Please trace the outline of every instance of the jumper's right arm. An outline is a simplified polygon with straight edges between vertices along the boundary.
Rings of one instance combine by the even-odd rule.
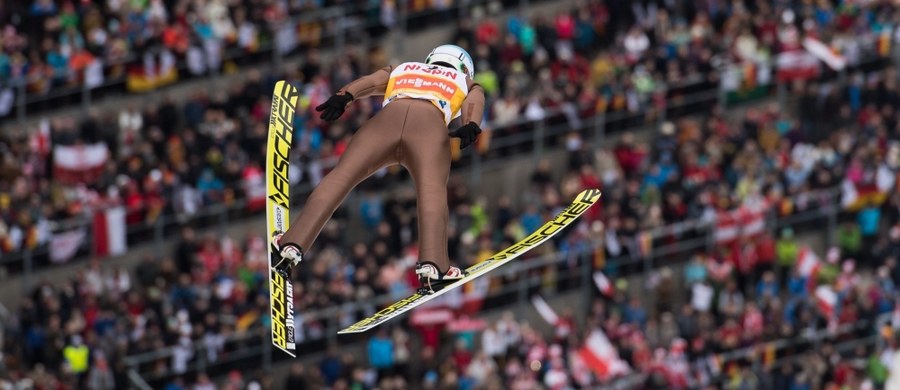
[[[337,92],[338,96],[348,93],[356,100],[367,97],[374,96],[382,96],[385,92],[393,66],[387,66],[378,70],[373,73],[359,78],[349,83]]]

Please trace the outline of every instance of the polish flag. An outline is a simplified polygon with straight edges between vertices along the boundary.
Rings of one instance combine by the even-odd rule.
[[[102,176],[104,166],[109,158],[109,152],[105,144],[99,143],[91,145],[65,146],[57,146],[53,148],[53,158],[54,162],[53,173],[54,179],[65,184],[73,184],[94,182]]]
[[[541,296],[536,295],[531,298],[532,303],[540,316],[549,324],[552,326],[556,326],[558,324],[559,318],[557,314]]]
[[[806,37],[802,43],[804,48],[810,53],[830,67],[833,71],[842,71],[847,65],[847,59],[836,53],[829,47],[817,39],[810,37]]]
[[[818,59],[812,54],[804,50],[790,50],[779,53],[776,57],[777,78],[781,81],[804,80],[817,76],[820,72]]]
[[[598,271],[593,274],[593,279],[596,285],[600,292],[607,296],[612,296],[615,290],[614,287],[608,278],[602,273],[602,272]]]
[[[582,359],[583,363],[595,373],[599,379],[604,381],[608,380],[614,376],[627,373],[630,369],[625,361],[620,359],[618,353],[609,341],[606,335],[601,329],[597,328],[591,332],[589,336],[585,341],[585,345],[578,352],[578,356]]]
[[[819,286],[815,291],[816,304],[819,309],[826,318],[832,318],[834,315],[834,309],[837,303],[837,293],[829,286]]]
[[[800,275],[809,278],[814,278],[818,271],[821,265],[821,262],[817,255],[808,247],[804,247],[800,249],[798,255],[797,268]]]
[[[798,254],[797,268],[800,275],[807,278],[807,291],[812,290],[816,285],[816,277],[819,269],[822,263],[818,256],[807,246],[802,248],[801,248]]]
[[[94,245],[94,253],[98,256],[109,256],[121,254],[127,251],[125,209],[121,206],[99,210],[94,213],[93,223]]]
[[[251,211],[261,210],[265,207],[266,197],[266,184],[264,179],[263,172],[258,166],[250,165],[245,167],[242,173],[242,177],[245,194],[247,195],[247,208]]]
[[[454,317],[453,313],[451,310],[444,308],[438,308],[434,309],[421,309],[413,312],[410,319],[412,325],[419,326],[446,324],[452,321]]]

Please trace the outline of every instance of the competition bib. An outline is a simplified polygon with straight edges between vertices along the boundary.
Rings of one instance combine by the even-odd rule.
[[[468,91],[465,74],[454,69],[441,66],[415,62],[408,62],[395,67],[391,73],[385,93],[384,106],[397,99],[404,98],[424,99],[429,101],[442,111],[446,124],[460,115],[460,109]]]

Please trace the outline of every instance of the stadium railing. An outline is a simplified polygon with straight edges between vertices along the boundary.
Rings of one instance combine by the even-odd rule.
[[[368,48],[373,46],[373,35],[365,32],[382,25],[379,14],[381,7],[380,3],[364,2],[346,3],[322,8],[298,10],[299,14],[291,14],[286,20],[270,21],[261,32],[259,47],[251,51],[234,46],[222,51],[221,64],[237,61],[260,64],[267,62],[278,68],[288,56],[295,54],[305,46],[332,48],[339,54],[347,44],[358,44]],[[13,94],[13,101],[8,114],[0,113],[0,123],[12,117],[22,123],[28,119],[28,111],[56,110],[63,106],[80,104],[83,110],[88,110],[97,96],[114,91],[118,93],[124,90],[129,67],[142,62],[142,56],[131,52],[123,59],[112,62],[101,61],[103,80],[94,86],[82,81],[79,85],[54,87],[43,93],[28,90],[36,83],[48,82],[45,77],[30,77],[0,80],[0,94],[7,90]],[[467,15],[474,7],[484,7],[497,1],[491,0],[470,0],[455,2],[447,2],[444,9],[428,2],[423,9],[415,10],[409,9],[411,0],[397,0],[396,24],[392,29],[402,35],[407,31],[418,31],[430,28],[429,21],[443,14]],[[211,78],[221,74],[221,69],[209,69],[203,74],[191,74],[185,61],[177,61],[179,80],[199,78]],[[505,0],[500,3],[504,10],[519,8],[525,10],[532,4],[561,0]],[[297,33],[300,26],[317,27],[318,32],[309,37]],[[66,78],[87,79],[87,69],[80,74],[68,71]],[[165,48],[160,44],[146,50],[157,54]],[[397,45],[397,50],[402,50],[404,45]]]
[[[597,294],[591,277],[596,268],[593,259],[595,247],[567,253],[556,253],[514,262],[496,270],[485,279],[503,279],[504,283],[489,288],[483,306],[492,310],[529,304],[531,295],[537,293],[553,294],[568,293],[582,294],[586,302]],[[645,253],[634,251],[629,255],[605,260],[601,269],[611,278],[638,278],[647,277],[664,267],[682,266],[697,252],[711,253],[716,244],[714,236],[714,222],[703,220],[692,220],[645,231],[654,245]],[[353,338],[340,338],[335,334],[340,328],[351,324],[359,318],[347,313],[371,313],[394,302],[405,294],[380,296],[364,302],[350,302],[320,310],[296,313],[295,322],[299,324],[318,324],[316,333],[298,333],[298,350],[302,356],[324,351],[327,345],[352,345]],[[207,361],[205,345],[198,341],[192,345],[195,358],[188,364],[188,372],[223,372],[255,362],[268,370],[274,362],[286,359],[271,348],[268,331],[265,327],[258,327],[228,338],[225,349],[216,362]],[[833,236],[838,228],[837,214],[841,211],[839,188],[813,192],[814,205],[797,214],[779,218],[774,208],[766,211],[765,230],[772,233],[789,226],[798,232],[811,231]],[[138,372],[148,383],[159,385],[174,376],[173,372],[160,372],[153,362],[171,359],[175,346],[164,349],[129,356],[124,360],[130,371]],[[875,322],[861,322],[854,325],[831,330],[818,330],[813,334],[791,340],[780,340],[764,343],[782,352],[801,346],[810,346],[824,339],[852,333],[864,328],[875,326]],[[744,359],[756,353],[758,349],[744,348],[719,355],[723,363]],[[653,294],[643,295],[645,307],[655,307]],[[555,271],[551,280],[541,275],[542,269]],[[577,261],[572,265],[573,254]]]
[[[678,104],[666,107],[647,107],[637,112],[623,112],[603,113],[586,118],[580,118],[579,123],[569,123],[561,109],[549,110],[543,118],[535,121],[522,119],[506,124],[502,127],[486,126],[493,133],[488,153],[468,152],[454,163],[454,169],[470,169],[468,177],[476,186],[480,181],[483,172],[495,164],[502,164],[505,159],[496,154],[517,155],[531,153],[538,159],[547,149],[561,144],[559,138],[574,131],[580,133],[585,141],[597,146],[611,133],[634,130],[650,126],[658,126],[666,117],[679,116],[701,112],[717,101],[719,95],[715,89],[700,88],[699,92],[683,95]],[[177,234],[181,225],[189,223],[196,227],[211,229],[223,229],[235,220],[262,214],[247,212],[247,202],[243,199],[237,199],[229,204],[222,203],[206,205],[194,215],[180,216],[164,213],[151,222],[141,222],[127,226],[127,244],[149,243],[160,246],[170,237]],[[6,274],[18,274],[23,276],[25,290],[30,287],[30,275],[34,269],[51,266],[49,245],[45,244],[32,249],[3,254],[0,258],[0,268],[4,268]],[[97,257],[91,244],[96,234],[91,215],[59,221],[51,221],[52,233],[62,233],[83,228],[85,236],[75,258],[67,263]],[[291,190],[298,201],[313,188],[308,182],[303,182]],[[695,84],[667,87],[663,93],[680,95],[683,90],[697,89]],[[322,166],[328,168],[333,167],[337,159],[321,159]],[[514,133],[508,129],[520,129]]]

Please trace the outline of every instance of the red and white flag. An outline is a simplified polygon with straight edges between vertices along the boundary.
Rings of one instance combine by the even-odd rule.
[[[413,312],[410,318],[411,324],[417,326],[423,326],[441,324],[446,324],[452,321],[454,317],[453,313],[450,309],[444,308],[432,308],[428,309],[421,309]]]
[[[98,256],[110,256],[124,253],[127,249],[126,230],[127,230],[125,208],[120,206],[111,208],[99,210],[95,212],[93,221],[94,247],[94,253]]]
[[[593,279],[597,287],[600,292],[607,296],[612,296],[616,290],[610,281],[601,271],[598,271],[593,274]]]
[[[740,208],[741,234],[743,237],[752,238],[763,233],[766,225],[766,213],[767,206],[763,200],[749,202]]]
[[[740,222],[735,212],[723,211],[717,214],[714,236],[717,243],[723,243],[730,242],[738,238],[740,231]]]
[[[53,148],[53,158],[54,162],[53,173],[53,178],[58,181],[67,184],[89,183],[97,180],[102,174],[105,165],[109,157],[109,153],[105,144],[98,143],[91,145],[67,146],[57,146]]]
[[[559,321],[559,317],[557,314],[541,296],[536,295],[531,298],[532,303],[540,316],[549,324],[552,326],[556,326]]]
[[[820,286],[816,288],[815,293],[816,304],[819,309],[826,318],[833,318],[835,307],[837,304],[837,293],[829,286]]]
[[[54,233],[50,239],[49,244],[49,256],[51,261],[55,263],[63,263],[69,261],[76,254],[78,250],[85,241],[86,234],[83,228],[79,228],[70,231],[59,233]]]
[[[41,156],[45,156],[49,154],[51,149],[50,126],[48,119],[43,119],[40,123],[37,130],[33,133],[31,135],[29,140],[32,151],[41,155]]]
[[[808,247],[802,247],[798,253],[797,268],[800,275],[809,278],[815,277],[821,265],[821,262],[818,256]]]
[[[812,37],[806,37],[802,43],[804,48],[810,53],[830,67],[833,71],[842,71],[847,65],[847,59],[836,53],[829,47],[822,42]]]
[[[266,193],[266,186],[262,170],[258,167],[254,165],[250,165],[245,167],[242,173],[243,184],[248,203],[247,208],[252,211],[255,210],[260,210],[265,207]]]
[[[780,53],[776,56],[777,78],[783,82],[795,80],[804,80],[812,78],[819,74],[819,63],[816,57],[805,50],[791,50]]]
[[[467,316],[462,316],[461,318],[449,321],[446,328],[448,332],[458,333],[467,332],[474,332],[484,330],[487,326],[487,321],[477,318],[471,318]]]
[[[614,376],[627,373],[630,369],[627,363],[620,359],[617,351],[612,345],[603,331],[599,329],[595,329],[585,341],[585,345],[578,350],[578,355],[582,360],[597,376],[601,380],[608,380]]]
[[[817,284],[817,275],[822,263],[818,256],[807,246],[803,246],[798,253],[797,268],[800,275],[807,278],[807,291],[811,291]]]

